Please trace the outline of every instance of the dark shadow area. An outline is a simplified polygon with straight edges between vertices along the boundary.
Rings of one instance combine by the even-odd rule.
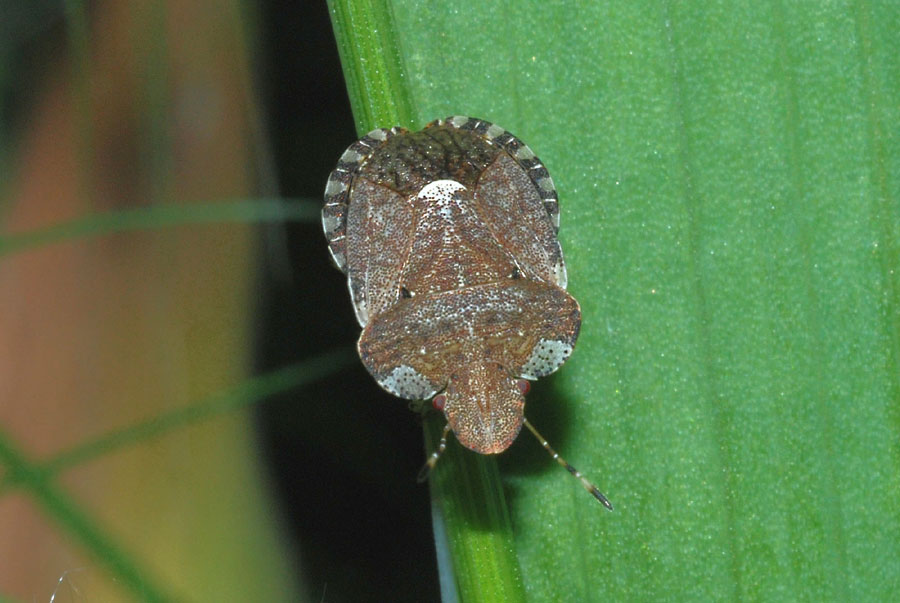
[[[258,412],[261,436],[298,558],[298,570],[305,579],[310,600],[347,601],[430,601],[439,599],[427,485],[416,483],[416,475],[424,459],[421,422],[404,401],[383,392],[359,362],[334,378],[268,402]],[[264,109],[282,197],[322,199],[325,183],[340,154],[357,138],[325,2],[294,3],[268,3],[263,6],[261,27]],[[261,296],[257,368],[261,372],[338,348],[354,349],[360,330],[351,308],[345,277],[331,263],[319,223],[289,225],[286,235],[288,277],[273,264],[284,260],[269,253]]]

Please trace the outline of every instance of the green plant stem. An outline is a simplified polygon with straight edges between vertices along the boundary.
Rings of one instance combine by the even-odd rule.
[[[444,593],[455,591],[463,601],[524,601],[524,591],[513,542],[509,516],[495,459],[460,450],[448,453],[431,477],[432,496],[435,522],[446,521],[449,551],[438,551],[439,559],[452,559],[452,576],[447,574],[447,565],[439,567]],[[415,112],[390,2],[375,0],[328,0],[345,78],[358,132],[362,134],[376,127],[403,126],[413,128],[419,126],[414,121]],[[436,418],[425,421],[426,441],[432,451],[444,422]],[[438,540],[437,547],[445,545]]]
[[[403,64],[390,3],[386,1],[372,0],[328,0],[329,8],[358,133],[362,134],[376,127],[413,126],[413,106],[405,79]]]
[[[463,601],[496,601],[513,602],[526,600],[515,551],[513,532],[497,465],[494,458],[472,452],[451,441],[446,452],[429,476],[430,486],[436,525],[439,521],[446,532],[452,568],[441,567],[442,592],[459,592]],[[425,421],[426,446],[429,452],[437,447],[446,420],[437,412]],[[436,534],[437,545],[442,546],[441,539]],[[453,580],[452,585],[446,584],[446,580]],[[447,569],[452,569],[452,575],[447,574]]]

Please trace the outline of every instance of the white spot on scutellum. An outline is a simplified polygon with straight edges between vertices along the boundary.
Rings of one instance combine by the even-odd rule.
[[[375,129],[366,135],[371,138],[376,140],[383,141],[387,139],[387,135],[383,129]]]
[[[449,197],[455,192],[461,190],[465,190],[466,187],[456,181],[447,179],[431,181],[421,189],[418,194],[419,197]]]
[[[391,373],[379,380],[379,384],[387,391],[402,398],[418,400],[427,399],[434,395],[437,391],[429,382],[426,378],[413,368],[406,365],[402,365],[393,369]]]
[[[446,179],[444,180],[437,180],[429,183],[420,190],[416,197],[426,201],[428,205],[437,207],[439,215],[445,220],[451,220],[453,216],[452,206],[455,202],[454,195],[457,191],[466,190],[465,186],[453,180]]]
[[[563,341],[541,339],[534,349],[528,361],[524,366],[521,376],[527,379],[536,379],[547,375],[558,369],[569,357],[573,349],[572,345]]]

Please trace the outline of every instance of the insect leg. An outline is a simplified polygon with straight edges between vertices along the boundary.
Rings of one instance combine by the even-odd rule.
[[[436,464],[440,456],[444,451],[446,447],[447,438],[451,428],[448,422],[443,431],[437,448],[429,457],[417,476],[417,481],[421,483],[425,481]]]

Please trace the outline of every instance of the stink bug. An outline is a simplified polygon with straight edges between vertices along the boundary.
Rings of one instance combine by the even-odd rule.
[[[423,478],[436,463],[451,429],[462,445],[482,454],[501,453],[512,443],[524,424],[548,452],[610,510],[612,505],[600,491],[555,452],[524,416],[524,401],[529,381],[552,373],[568,359],[579,332],[581,317],[578,302],[566,292],[567,276],[558,237],[559,215],[557,192],[545,167],[526,145],[501,127],[469,117],[456,116],[432,122],[418,133],[399,128],[374,130],[347,148],[327,182],[322,219],[333,261],[346,274],[355,315],[363,329],[357,348],[365,366],[382,388],[401,398],[431,401],[448,419],[440,443],[423,468]]]

